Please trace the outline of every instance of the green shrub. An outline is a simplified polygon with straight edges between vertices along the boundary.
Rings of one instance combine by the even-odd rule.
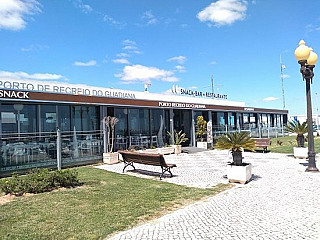
[[[78,178],[78,174],[76,171],[67,169],[68,170],[55,171],[51,171],[48,169],[34,169],[24,176],[19,176],[15,174],[10,178],[4,179],[0,181],[0,190],[8,194],[21,195],[24,193],[40,193],[50,191],[57,188],[62,187],[73,187],[81,185]]]
[[[17,175],[18,174],[13,174],[13,176],[12,177],[7,179],[1,180],[0,185],[0,190],[6,194],[10,194],[9,193],[19,196],[26,192],[25,189],[26,189],[25,184],[26,186],[24,179]]]
[[[25,191],[29,193],[39,193],[49,191],[54,188],[56,187],[53,182],[52,179],[52,171],[51,173],[49,169],[33,169],[35,170],[31,170],[31,172],[25,176],[24,175],[26,186],[24,187],[26,187]]]
[[[60,187],[72,187],[79,186],[80,184],[78,177],[78,173],[75,171],[74,171],[67,169],[68,170],[59,171],[55,171],[55,178],[54,182]]]

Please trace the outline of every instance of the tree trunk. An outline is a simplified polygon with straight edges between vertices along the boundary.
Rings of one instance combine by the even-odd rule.
[[[298,148],[299,147],[304,147],[305,139],[303,135],[299,134],[298,134],[296,139],[297,141]]]
[[[233,164],[237,166],[242,166],[242,152],[232,152],[233,160]]]

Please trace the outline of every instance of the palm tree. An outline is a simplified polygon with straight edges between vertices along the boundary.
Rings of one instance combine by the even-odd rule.
[[[114,140],[114,133],[115,125],[119,122],[118,118],[114,117],[111,117],[110,121],[111,135],[112,133],[111,140],[111,148],[110,152],[113,152]]]
[[[285,128],[285,130],[291,133],[295,133],[297,134],[297,138],[296,139],[298,147],[304,147],[305,139],[304,134],[307,133],[307,122],[303,122],[301,125],[299,121],[297,121],[293,120],[288,122]]]
[[[170,140],[172,143],[172,144],[176,145],[180,145],[188,140],[187,136],[186,138],[186,133],[183,133],[181,129],[178,133],[175,129],[173,135],[169,132],[167,132],[168,137],[169,135]]]
[[[116,124],[117,124],[119,120],[115,117],[108,116],[104,118],[104,122],[106,126],[107,130],[107,152],[113,152],[114,138],[114,129]]]
[[[225,135],[219,138],[216,143],[215,148],[220,149],[227,149],[231,150],[233,158],[233,164],[237,166],[241,166],[243,165],[242,160],[242,149],[246,149],[249,150],[254,151],[256,144],[254,139],[253,139],[249,136],[249,132],[236,132],[232,133],[228,133]]]

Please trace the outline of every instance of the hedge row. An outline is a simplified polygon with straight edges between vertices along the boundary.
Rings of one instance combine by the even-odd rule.
[[[26,175],[20,175],[14,174],[12,177],[0,180],[0,190],[8,194],[21,195],[25,193],[38,193],[50,191],[57,188],[62,187],[73,187],[81,185],[78,178],[78,173],[74,170],[66,169],[68,170],[61,170],[51,171],[48,169],[35,169],[31,171]]]

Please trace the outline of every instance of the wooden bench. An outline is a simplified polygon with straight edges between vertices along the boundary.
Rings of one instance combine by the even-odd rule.
[[[270,138],[254,138],[254,139],[256,142],[256,147],[260,147],[263,148],[263,152],[266,152],[268,147],[269,145],[270,147]]]
[[[147,165],[160,166],[162,170],[162,172],[160,176],[160,181],[164,175],[165,171],[166,172],[170,173],[170,177],[172,177],[171,168],[176,167],[176,164],[167,164],[165,161],[163,154],[155,154],[145,153],[126,151],[118,151],[122,156],[125,165],[123,169],[123,173],[128,166],[132,166],[135,171],[135,168],[133,164],[134,163],[145,164]]]

